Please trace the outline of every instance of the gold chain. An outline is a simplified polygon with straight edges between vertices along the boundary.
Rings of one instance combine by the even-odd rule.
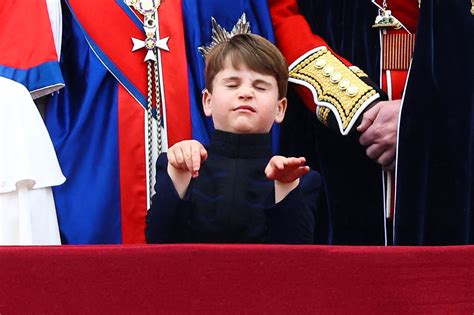
[[[162,135],[161,124],[162,120],[161,109],[161,101],[160,84],[158,67],[158,63],[154,62],[155,85],[155,93],[156,109],[156,113],[157,135],[157,154],[160,155],[162,151]],[[157,53],[157,51],[154,52]]]
[[[146,109],[147,131],[147,151],[148,157],[147,161],[148,171],[148,180],[149,196],[151,200],[153,188],[153,124],[156,124],[157,132],[157,142],[156,144],[158,156],[162,151],[162,133],[161,124],[162,120],[161,109],[161,97],[158,59],[158,48],[170,51],[167,42],[169,37],[161,39],[158,36],[158,8],[161,4],[161,0],[123,0],[127,5],[136,10],[143,15],[143,27],[146,36],[145,41],[132,37],[133,47],[132,52],[146,47],[147,52],[145,58],[147,65],[147,105]],[[156,111],[156,120],[153,119],[153,107]],[[156,106],[153,106],[153,94],[155,97],[155,102]]]
[[[149,177],[148,183],[151,198],[153,187],[153,178],[152,174],[153,164],[153,123],[156,123],[157,133],[157,155],[159,156],[162,151],[162,147],[161,112],[161,100],[160,85],[158,63],[157,61],[148,60],[147,63],[147,144]],[[155,90],[155,100],[156,120],[153,119],[153,90]]]
[[[148,166],[148,170],[149,176],[148,181],[150,198],[151,198],[153,186],[152,175],[153,160],[152,153],[152,142],[153,136],[152,138],[153,131],[152,126],[153,120],[153,116],[152,112],[153,108],[153,93],[152,88],[153,90],[152,67],[152,61],[148,59],[147,64],[147,97],[148,95],[147,104],[147,138]]]

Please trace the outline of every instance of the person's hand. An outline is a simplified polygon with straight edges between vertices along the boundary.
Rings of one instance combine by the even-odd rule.
[[[193,178],[198,176],[201,164],[206,160],[208,155],[206,150],[203,145],[199,142],[195,140],[185,140],[175,144],[169,148],[167,155],[169,164],[171,166],[175,169],[182,172],[189,172]]]
[[[294,158],[296,157],[273,156],[267,165],[265,169],[265,173],[267,178],[273,180],[284,183],[289,183],[293,182],[298,179],[305,174],[309,172],[310,168],[304,165],[306,161],[304,157]]]
[[[395,100],[391,101],[383,101],[378,103],[363,114],[363,118],[361,124],[356,128],[361,134],[359,140],[360,144],[366,147],[366,153],[368,157],[374,160],[386,170],[393,170],[395,165],[396,144],[397,140],[398,119],[400,110],[401,100]]]

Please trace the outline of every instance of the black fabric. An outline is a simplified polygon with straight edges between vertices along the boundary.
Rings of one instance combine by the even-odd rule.
[[[412,245],[417,244],[434,245],[474,244],[473,200],[474,192],[474,19],[470,12],[471,1],[459,0],[442,1],[434,0],[423,0],[412,67],[401,115],[399,143],[397,179],[397,198],[395,218],[395,245]]]
[[[216,130],[213,135],[211,144],[208,149],[208,159],[202,164],[199,177],[191,180],[186,196],[180,200],[166,171],[167,165],[166,153],[161,155],[157,164],[157,183],[155,187],[157,194],[153,197],[151,210],[147,214],[146,236],[148,242],[157,243],[313,243],[314,214],[320,183],[319,173],[311,172],[302,178],[298,187],[279,203],[275,204],[274,182],[265,178],[264,170],[271,157],[271,135],[252,135],[232,134]]]
[[[343,136],[319,123],[313,113],[307,110],[295,93],[290,92],[288,97],[289,101],[286,117],[282,125],[281,151],[284,155],[305,156],[312,167],[320,172],[323,179],[324,199],[320,200],[316,216],[315,242],[321,244],[376,245],[385,244],[382,174],[382,169],[366,157],[365,150],[358,142],[358,133],[353,133],[348,136]],[[368,0],[351,1],[333,0],[318,1],[310,0],[299,0],[298,5],[312,27],[314,33],[322,36],[335,51],[365,71],[376,83],[378,79],[379,53],[380,52],[378,32],[370,28],[377,13],[377,8]]]
[[[373,23],[378,13],[377,7],[369,0],[298,0],[299,9],[310,25],[314,33],[322,37],[335,52],[366,72],[374,82],[378,82],[380,73],[380,42],[378,30],[372,28]]]
[[[366,157],[364,148],[359,144],[356,135],[342,136],[336,132],[315,121],[314,115],[303,106],[294,106],[290,104],[289,108],[298,109],[298,113],[294,114],[291,109],[282,125],[282,150],[284,155],[306,156],[311,167],[320,172],[323,182],[322,200],[319,201],[316,217],[315,243],[322,244],[343,245],[381,245],[385,244],[382,174],[381,169],[372,161]],[[304,131],[298,130],[302,125],[306,125]],[[290,103],[295,102],[292,96]]]

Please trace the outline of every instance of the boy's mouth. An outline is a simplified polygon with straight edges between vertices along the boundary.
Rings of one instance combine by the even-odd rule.
[[[243,111],[256,112],[255,108],[251,107],[253,106],[247,105],[243,105],[239,106],[233,109],[233,111]]]

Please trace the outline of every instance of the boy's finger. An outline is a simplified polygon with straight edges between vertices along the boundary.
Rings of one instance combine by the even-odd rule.
[[[290,163],[293,165],[301,165],[301,161],[300,158],[296,158],[292,157],[294,158],[290,158]]]
[[[182,166],[184,162],[184,157],[182,152],[182,148],[178,147],[174,152],[175,158],[176,156],[176,161],[178,165]]]
[[[180,156],[182,160],[182,158],[180,150],[175,150],[172,152],[172,156],[173,162],[171,165],[178,169],[183,169],[183,164],[184,163],[180,162]]]
[[[265,172],[267,179],[275,179],[275,172],[273,168],[271,167],[267,167],[265,171]]]
[[[207,161],[208,154],[205,148],[201,145],[200,151],[201,159],[201,163],[205,161],[206,159]]]
[[[176,168],[177,164],[176,162],[176,158],[174,154],[174,151],[168,151],[167,153],[167,157],[168,161],[172,166]]]
[[[273,159],[271,159],[265,168],[264,172],[265,174],[268,179],[273,179],[275,176],[275,168]]]
[[[294,174],[294,180],[295,180],[302,177],[304,175],[308,173],[310,169],[309,168],[308,166],[304,166],[297,168],[293,174]]]
[[[301,161],[300,158],[296,158],[292,157],[286,159],[285,165],[289,167],[296,167],[300,166],[304,164],[305,163]]]
[[[300,157],[296,158],[299,164],[300,165],[304,165],[306,163],[306,159],[303,157]]]
[[[200,148],[196,146],[193,146],[191,149],[191,169],[193,173],[193,174],[199,171],[201,163],[201,159]]]
[[[193,164],[192,159],[191,146],[187,146],[181,150],[184,157],[184,162],[188,171],[192,173],[193,173]]]
[[[276,169],[280,170],[284,170],[285,166],[285,160],[287,159],[276,159],[274,164]]]
[[[303,175],[307,174],[310,170],[310,167],[308,166],[303,166],[299,168],[299,169],[301,173],[300,178]]]
[[[276,164],[276,160],[273,156],[273,158],[271,158],[267,165],[265,169],[265,172],[267,172],[267,169],[272,168],[276,168],[275,162]]]

